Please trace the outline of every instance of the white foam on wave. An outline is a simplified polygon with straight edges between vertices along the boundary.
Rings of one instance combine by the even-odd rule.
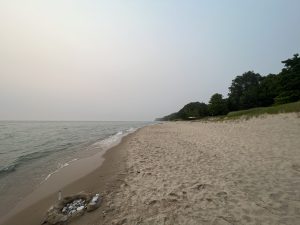
[[[138,129],[136,128],[132,128],[134,127],[130,128],[127,130],[127,132],[132,133],[136,131]]]
[[[105,150],[106,150],[120,143],[123,137],[127,136],[128,134],[132,133],[138,129],[136,128],[130,128],[124,131],[120,131],[113,135],[112,135],[105,139],[97,142],[92,145],[91,147],[95,147],[99,148],[99,147]]]
[[[40,183],[42,183],[46,181],[54,174],[58,172],[63,168],[69,166],[70,164],[71,163],[79,159],[76,158],[74,159],[72,159],[72,160],[65,163],[59,163],[56,170],[48,174],[45,179]]]
[[[126,134],[122,131],[117,132],[116,134],[112,135],[105,139],[98,142],[97,141],[97,145],[105,149],[107,149],[113,146],[114,145],[118,144],[125,135]]]
[[[133,128],[133,127],[123,131],[118,131],[116,134],[112,135],[105,139],[97,142],[91,145],[90,148],[100,148],[103,150],[107,150],[112,147],[120,143],[123,137],[124,137],[131,133],[135,132],[138,128]],[[65,167],[69,166],[70,164],[71,163],[79,159],[76,158],[74,159],[72,159],[72,160],[62,164],[63,163],[59,163],[56,170],[47,175],[45,179],[40,183],[42,183],[46,181],[54,174],[58,172]]]

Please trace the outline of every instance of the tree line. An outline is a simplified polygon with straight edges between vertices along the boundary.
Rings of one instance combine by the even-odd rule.
[[[300,59],[299,54],[294,54],[293,57],[283,61],[284,66],[280,73],[263,76],[253,71],[249,71],[235,77],[232,81],[227,98],[223,98],[222,94],[216,93],[211,96],[208,104],[201,102],[192,102],[186,105],[179,111],[171,114],[157,120],[178,120],[199,119],[204,117],[225,115],[229,112],[233,111],[244,110],[256,107],[264,107],[288,103],[298,101],[300,100]]]

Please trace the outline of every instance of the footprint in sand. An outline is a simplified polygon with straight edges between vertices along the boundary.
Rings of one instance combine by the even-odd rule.
[[[233,219],[223,217],[219,217],[217,218],[213,221],[212,225],[232,225],[233,223],[231,220]]]
[[[212,187],[211,186],[210,184],[201,184],[197,183],[191,187],[193,188],[191,189],[202,190]]]
[[[223,191],[221,192],[219,192],[215,195],[223,201],[227,201],[228,197],[228,196],[227,192]]]
[[[292,167],[292,169],[298,172],[300,172],[300,164],[293,164]]]

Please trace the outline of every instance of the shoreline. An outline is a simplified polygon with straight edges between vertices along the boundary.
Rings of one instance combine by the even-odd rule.
[[[144,127],[133,133],[123,138],[121,143],[107,151],[104,156],[105,160],[99,168],[66,187],[63,191],[66,195],[77,193],[83,191],[100,193],[103,197],[100,208],[71,222],[70,225],[102,225],[106,224],[117,225],[137,224],[144,225],[176,225],[187,224],[192,225],[267,224],[282,224],[297,225],[300,219],[299,215],[300,209],[299,199],[300,193],[300,153],[298,148],[300,144],[300,120],[298,114],[281,114],[279,115],[259,117],[246,120],[215,122],[200,121],[196,122],[182,122],[163,123]],[[37,225],[42,222],[42,218],[47,209],[55,202],[57,195],[53,194],[27,208],[2,225],[20,224]]]
[[[92,192],[99,192],[102,196],[107,190],[117,188],[119,181],[117,180],[124,176],[126,152],[122,151],[122,147],[128,140],[132,136],[143,128],[140,128],[125,136],[118,142],[107,149],[92,156],[78,160],[58,172],[53,174],[50,178],[22,200],[0,220],[0,225],[8,225],[29,224],[36,225],[41,224],[45,214],[49,207],[54,204],[57,199],[57,194],[60,189],[64,197],[65,196],[75,194],[81,191]],[[88,215],[83,216],[87,217]]]

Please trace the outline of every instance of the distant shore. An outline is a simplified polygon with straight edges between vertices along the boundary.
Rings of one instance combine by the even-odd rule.
[[[195,122],[169,122],[145,127],[134,133],[124,138],[121,144],[109,150],[104,156],[105,160],[102,165],[91,173],[74,182],[62,190],[65,195],[83,191],[100,192],[103,196],[103,202],[100,208],[92,213],[88,213],[71,223],[75,225],[130,224],[164,224],[168,225],[181,224],[211,224],[215,225],[240,224],[282,224],[297,225],[300,220],[300,154],[299,150],[300,142],[300,116],[294,113],[263,116],[246,120],[237,120],[218,122],[199,121]],[[43,215],[47,209],[56,199],[57,195],[53,194],[28,207],[7,221],[4,225],[13,224],[40,224]]]

